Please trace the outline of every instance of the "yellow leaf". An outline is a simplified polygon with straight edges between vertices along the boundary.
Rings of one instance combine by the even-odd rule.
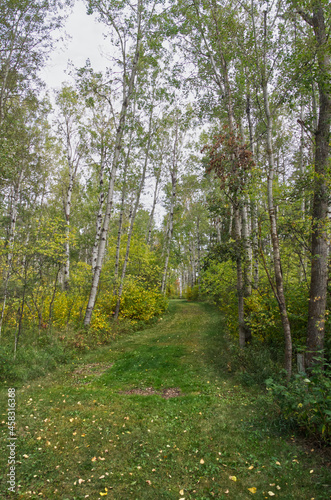
[[[107,492],[100,492],[100,494],[99,492],[100,496],[106,496],[107,494]]]
[[[273,491],[268,491],[269,496],[275,496],[275,493],[271,492]]]
[[[182,488],[179,492],[180,495],[184,495],[184,491]]]
[[[94,462],[98,459],[95,457],[94,457],[90,460],[93,462]]]
[[[256,493],[257,489],[256,487],[251,487],[253,488],[248,488],[249,491],[254,494]]]
[[[235,482],[237,481],[237,480],[236,476],[229,476],[229,479]]]
[[[247,469],[251,470],[255,467],[252,465]]]
[[[204,460],[202,458],[200,461],[200,464],[204,464]]]

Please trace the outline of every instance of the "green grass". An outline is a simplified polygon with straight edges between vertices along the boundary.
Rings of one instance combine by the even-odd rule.
[[[17,393],[17,425],[18,429],[16,474],[19,487],[16,498],[73,499],[175,499],[261,499],[274,497],[281,499],[316,500],[329,499],[328,481],[330,472],[321,453],[292,438],[280,435],[279,431],[270,425],[269,414],[275,410],[269,397],[255,388],[244,387],[227,369],[228,360],[221,318],[216,310],[204,304],[172,301],[169,313],[151,329],[120,338],[107,347],[101,347],[83,356],[74,364],[60,368],[48,376],[19,387]],[[1,470],[6,471],[7,456],[6,441],[6,388],[1,393],[2,419]],[[126,393],[133,389],[145,389],[150,386],[160,393],[167,388],[179,388],[182,396],[165,399],[160,394],[146,395]],[[3,473],[0,494],[1,498],[14,498],[6,492],[6,477]],[[256,494],[251,493],[247,488],[256,488]]]

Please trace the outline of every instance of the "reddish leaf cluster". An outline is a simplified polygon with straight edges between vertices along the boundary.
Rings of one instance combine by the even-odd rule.
[[[221,181],[221,188],[228,186],[230,190],[236,192],[240,191],[247,181],[249,172],[255,164],[253,160],[252,153],[248,148],[247,145],[242,143],[241,136],[237,136],[232,132],[228,132],[226,127],[224,127],[224,133],[214,137],[215,141],[213,145],[208,145],[203,148],[202,152],[205,150],[209,151],[209,166],[207,172],[214,171]]]

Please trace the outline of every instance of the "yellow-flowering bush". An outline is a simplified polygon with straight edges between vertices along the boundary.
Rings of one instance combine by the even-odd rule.
[[[141,321],[147,321],[157,315],[162,314],[167,307],[167,301],[156,287],[149,289],[144,288],[141,282],[138,282],[133,280],[129,280],[124,288],[121,300],[121,306],[120,313],[122,317],[127,318],[134,322]]]

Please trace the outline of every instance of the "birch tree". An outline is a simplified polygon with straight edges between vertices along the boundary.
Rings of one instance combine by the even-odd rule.
[[[318,119],[314,131],[315,142],[314,161],[314,190],[312,211],[311,264],[311,277],[309,299],[307,335],[307,350],[306,364],[309,369],[314,363],[314,357],[323,351],[324,345],[325,321],[328,273],[328,239],[327,235],[329,200],[329,188],[328,181],[330,157],[331,96],[330,82],[331,78],[331,58],[330,33],[331,9],[327,2],[318,0],[313,2],[301,2],[293,1],[292,5],[295,11],[300,15],[307,25],[310,32],[315,54],[317,66],[313,86],[317,83],[319,100],[318,107]]]
[[[171,245],[173,234],[174,211],[175,207],[178,176],[178,167],[180,139],[179,134],[179,111],[177,108],[174,113],[173,134],[173,141],[171,157],[171,162],[169,166],[169,170],[171,181],[171,186],[170,205],[167,226],[167,230],[165,244],[165,258],[161,286],[161,292],[165,294],[167,278]]]
[[[121,80],[116,82],[121,88],[120,108],[116,125],[115,142],[106,203],[95,268],[92,280],[91,290],[83,325],[88,326],[91,320],[93,309],[95,304],[100,276],[106,248],[106,244],[113,203],[114,184],[124,138],[126,120],[129,104],[134,93],[137,74],[139,70],[139,65],[143,56],[143,46],[148,43],[157,6],[156,2],[151,3],[144,0],[138,0],[137,4],[133,4],[128,0],[120,4],[114,1],[108,2],[90,0],[88,4],[89,13],[96,12],[100,20],[110,29],[112,42],[118,53],[116,61],[122,72]]]
[[[276,208],[274,202],[274,189],[275,163],[273,145],[273,116],[270,104],[269,89],[271,77],[272,78],[276,61],[279,65],[280,50],[279,46],[277,52],[272,53],[271,30],[275,30],[279,38],[277,41],[281,45],[280,40],[282,36],[281,32],[277,30],[278,12],[273,12],[267,8],[263,13],[257,16],[257,9],[253,0],[251,2],[251,16],[253,40],[255,51],[255,58],[262,90],[262,101],[266,130],[266,151],[268,160],[267,181],[267,188],[268,210],[270,225],[270,232],[273,255],[273,259],[275,280],[275,287],[270,279],[270,282],[277,300],[281,316],[285,342],[285,359],[284,363],[288,380],[291,376],[292,370],[292,341],[290,324],[287,309],[284,288],[284,284],[280,248],[277,225]],[[256,19],[259,19],[259,26],[256,26]],[[272,20],[268,20],[270,16],[274,16]]]
[[[154,94],[155,88],[154,86],[153,91],[152,101],[150,105],[149,117],[148,124],[148,128],[146,136],[146,145],[144,149],[144,157],[143,166],[138,187],[136,193],[136,197],[132,211],[130,219],[130,224],[128,232],[125,256],[123,265],[119,287],[117,294],[117,300],[115,310],[114,319],[117,320],[120,308],[120,303],[123,290],[124,282],[126,274],[126,270],[129,258],[131,241],[132,236],[133,232],[134,224],[140,201],[141,196],[145,182],[146,175],[150,152],[151,145],[153,138],[153,126],[154,98]]]
[[[74,89],[68,86],[63,86],[62,90],[58,93],[56,102],[59,108],[60,114],[58,124],[58,128],[65,157],[65,178],[63,182],[62,195],[63,207],[66,226],[66,241],[65,245],[66,261],[63,271],[63,286],[65,290],[69,290],[70,272],[70,229],[72,197],[77,175],[81,164],[84,147],[82,132],[82,123],[83,107],[78,94]]]

